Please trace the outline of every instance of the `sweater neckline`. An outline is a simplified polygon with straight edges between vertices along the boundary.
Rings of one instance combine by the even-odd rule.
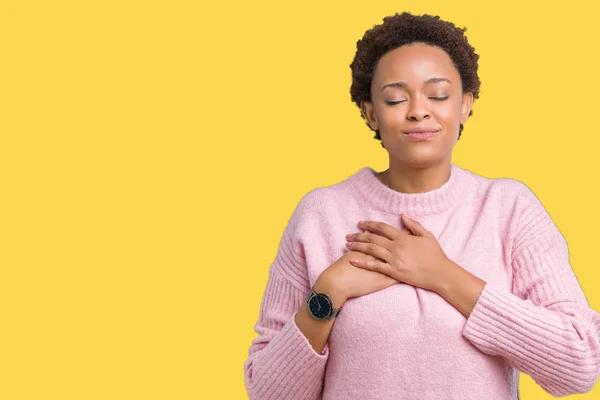
[[[450,177],[442,186],[426,192],[414,193],[399,192],[390,188],[379,180],[374,169],[368,166],[363,167],[348,179],[355,187],[363,199],[374,208],[384,212],[398,215],[402,213],[412,216],[420,216],[439,213],[449,209],[456,204],[461,194],[467,194],[464,190],[467,183],[467,172],[452,162]]]

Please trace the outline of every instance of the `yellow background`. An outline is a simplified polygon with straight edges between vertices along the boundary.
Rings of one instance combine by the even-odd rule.
[[[559,6],[547,1],[490,3],[470,1],[300,2],[98,1],[0,1],[0,214],[0,399],[245,399],[243,371],[268,274],[282,231],[298,201],[308,190],[341,181],[364,165],[387,169],[387,154],[366,127],[350,97],[350,68],[358,39],[385,16],[404,11],[435,14],[467,28],[467,37],[480,55],[481,96],[454,151],[453,162],[482,176],[521,179],[537,194],[568,241],[572,266],[593,309],[600,309],[598,246],[599,198],[597,189],[600,136],[598,125],[598,7],[582,0]],[[521,397],[528,400],[553,398],[521,373]],[[591,393],[571,398],[596,399],[600,395],[600,384]]]

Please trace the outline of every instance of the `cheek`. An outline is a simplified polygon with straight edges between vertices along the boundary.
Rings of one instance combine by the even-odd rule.
[[[460,124],[460,104],[455,104],[449,103],[436,109],[436,117],[438,121],[443,123],[446,125],[456,125]]]
[[[397,109],[395,111],[393,107],[389,107],[382,112],[379,117],[381,124],[385,126],[395,126],[401,124],[403,124],[406,119],[406,113]]]

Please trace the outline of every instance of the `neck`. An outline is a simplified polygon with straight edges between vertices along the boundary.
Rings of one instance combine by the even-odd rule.
[[[452,208],[457,202],[465,201],[466,189],[476,191],[477,181],[471,178],[471,174],[454,164],[450,164],[450,178],[443,184],[443,175],[432,176],[435,182],[419,181],[415,180],[416,173],[411,175],[412,179],[403,179],[400,183],[411,185],[397,188],[397,182],[393,180],[394,175],[390,174],[390,182],[391,188],[386,185],[385,174],[379,173],[369,167],[362,168],[349,179],[348,185],[352,185],[360,197],[367,202],[369,207],[388,213],[395,214],[405,213],[412,217],[436,214]],[[414,183],[424,182],[428,185],[418,185]],[[398,171],[390,167],[389,172]],[[431,189],[423,192],[418,190]],[[406,190],[403,192],[397,189]]]
[[[436,189],[440,187],[449,180],[451,172],[451,159],[442,163],[422,168],[417,168],[400,164],[394,164],[390,161],[390,168],[378,174],[379,180],[393,190],[404,193],[424,193]]]

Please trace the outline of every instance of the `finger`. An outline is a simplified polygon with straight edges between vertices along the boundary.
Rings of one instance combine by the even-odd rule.
[[[379,260],[367,260],[351,259],[350,262],[353,265],[359,268],[367,269],[373,271],[382,273],[392,277],[388,274],[390,274],[392,270],[390,264],[386,262]]]
[[[374,243],[352,242],[348,242],[346,245],[349,250],[358,251],[382,260],[388,262],[392,259],[392,255],[390,251],[384,247]]]
[[[403,214],[402,213],[402,218],[401,218],[405,226],[406,227],[416,236],[432,236],[430,232],[426,229],[417,221],[408,217],[407,215]]]
[[[356,233],[345,236],[348,241],[356,242],[373,243],[388,249],[392,248],[391,247],[392,242],[387,238],[371,232],[367,231],[367,232]]]
[[[401,234],[400,230],[385,223],[377,221],[362,221],[357,225],[361,228],[385,237],[391,240],[398,238]]]

